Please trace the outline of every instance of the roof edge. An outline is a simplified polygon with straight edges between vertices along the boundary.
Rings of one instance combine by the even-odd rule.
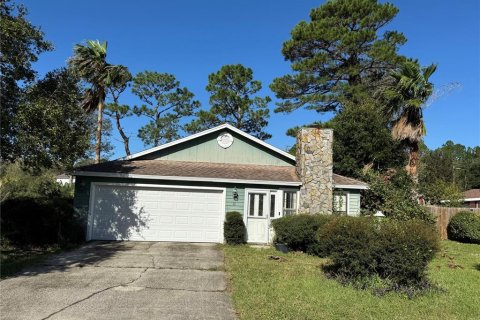
[[[246,133],[239,129],[227,123],[225,123],[216,127],[202,131],[198,133],[190,135],[162,145],[155,147],[139,152],[133,154],[128,156],[116,159],[117,160],[132,160],[147,154],[165,149],[188,141],[204,136],[211,133],[225,129],[229,129],[238,134],[267,148],[283,156],[295,161],[296,157],[286,152],[251,135]]]

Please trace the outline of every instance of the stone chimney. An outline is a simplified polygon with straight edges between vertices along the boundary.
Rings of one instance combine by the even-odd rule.
[[[296,159],[297,165],[296,169],[302,183],[299,200],[299,213],[312,214],[320,213],[327,214],[332,214],[333,198],[333,159],[332,155],[333,133],[333,129],[301,128],[297,134],[297,140]]]

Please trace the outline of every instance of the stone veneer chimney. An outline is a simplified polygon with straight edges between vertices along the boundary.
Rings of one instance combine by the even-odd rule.
[[[302,183],[299,200],[299,213],[312,214],[322,213],[327,214],[332,214],[333,198],[333,158],[332,154],[333,134],[333,130],[329,129],[307,128],[301,128],[297,134],[296,167],[297,173]]]

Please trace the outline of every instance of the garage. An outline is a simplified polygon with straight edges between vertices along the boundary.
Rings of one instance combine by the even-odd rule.
[[[223,224],[225,208],[224,199],[224,188],[200,188],[148,185],[94,183],[90,194],[91,208],[89,214],[88,238],[92,240],[120,240],[153,241],[200,242],[208,242],[219,243],[223,242]]]

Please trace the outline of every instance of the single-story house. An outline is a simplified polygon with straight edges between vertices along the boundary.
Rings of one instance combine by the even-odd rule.
[[[480,208],[480,189],[471,189],[464,192],[464,197],[463,201],[466,207],[473,208]]]
[[[337,213],[349,215],[358,215],[360,211],[360,191],[367,188],[366,184],[360,181],[334,174],[332,170],[332,153],[333,131],[329,129],[306,128],[300,130],[297,140],[297,157],[293,156],[228,124],[223,125],[113,161],[78,168],[74,173],[76,177],[74,207],[87,219],[87,240],[122,240],[204,242],[222,243],[225,212],[238,211],[243,215],[248,235],[248,243],[268,243],[272,240],[271,220],[287,215],[302,213]]]

